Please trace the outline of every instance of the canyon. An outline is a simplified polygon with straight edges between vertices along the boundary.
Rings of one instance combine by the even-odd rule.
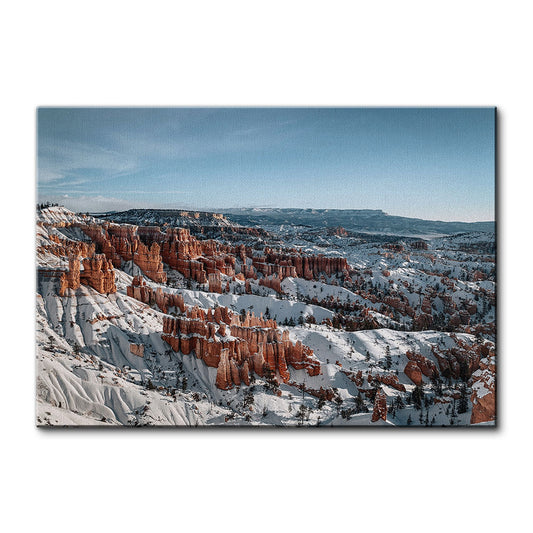
[[[39,404],[54,412],[63,412],[66,405],[95,422],[93,412],[106,412],[105,419],[121,424],[146,425],[154,423],[248,425],[488,425],[496,423],[495,270],[490,233],[475,232],[426,240],[417,237],[363,236],[345,225],[328,228],[269,224],[266,228],[240,226],[228,215],[183,211],[165,213],[137,210],[97,218],[54,207],[40,210],[37,221],[38,355],[43,366]],[[95,396],[90,409],[72,392],[90,384],[108,392]],[[49,367],[62,374],[60,390],[46,375]],[[121,407],[111,398],[122,389],[129,399]],[[39,419],[45,423],[50,420],[39,406]],[[68,371],[70,357],[80,366]]]

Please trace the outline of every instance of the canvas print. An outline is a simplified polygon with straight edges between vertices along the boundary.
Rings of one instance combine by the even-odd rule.
[[[496,260],[495,209],[496,109],[483,108],[42,108],[37,109],[36,302],[36,422],[38,426],[339,427],[475,427],[496,425]]]

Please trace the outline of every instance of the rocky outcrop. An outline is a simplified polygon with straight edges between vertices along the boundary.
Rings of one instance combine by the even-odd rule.
[[[372,422],[376,422],[381,419],[381,420],[386,421],[387,413],[387,401],[385,393],[381,389],[377,391],[374,399],[374,403],[373,412],[371,420]]]
[[[80,260],[72,256],[69,260],[69,267],[68,271],[61,274],[60,281],[59,296],[65,296],[68,288],[74,290],[80,287]]]
[[[409,351],[406,351],[406,356],[410,361],[414,361],[417,365],[423,375],[430,378],[439,376],[439,372],[437,367],[434,362],[427,358],[419,354]]]
[[[222,285],[221,281],[220,272],[217,270],[216,272],[208,274],[208,280],[209,286],[208,288],[209,292],[223,293],[222,292]]]
[[[487,422],[494,422],[496,419],[496,359],[493,351],[488,356],[482,359],[479,364],[479,369],[474,372],[472,376],[473,381],[471,398],[472,406],[472,412],[470,422],[472,424]]]
[[[83,271],[80,267],[80,260],[77,258],[69,258],[69,270],[61,274],[60,281],[59,296],[65,296],[68,289],[77,289],[82,284],[90,286],[103,295],[116,292],[114,269],[112,263],[102,254],[97,254],[92,257],[83,260]]]
[[[162,338],[177,352],[188,355],[194,351],[196,357],[204,361],[208,366],[217,368],[217,386],[225,390],[234,386],[250,382],[250,371],[263,376],[265,367],[269,368],[285,382],[290,380],[289,366],[306,370],[309,375],[314,376],[320,374],[320,362],[315,358],[311,349],[300,342],[292,343],[289,339],[288,331],[280,331],[274,320],[267,320],[249,313],[243,317],[232,312],[224,307],[218,307],[207,311],[194,307],[186,310],[185,316],[177,317],[164,317]]]
[[[267,247],[263,256],[252,257],[254,266],[260,273],[267,277],[276,274],[282,279],[287,276],[298,277],[303,277],[310,280],[313,279],[318,280],[321,273],[329,276],[342,273],[349,270],[348,264],[346,258],[338,257],[327,257],[323,255],[303,255],[295,251],[291,253],[278,252],[272,249]]]
[[[331,236],[348,237],[353,235],[344,228],[340,226],[337,227],[329,228],[327,228],[326,233]]]
[[[154,241],[149,248],[139,240],[134,240],[136,250],[133,255],[133,260],[135,264],[139,266],[145,275],[149,278],[158,283],[165,283],[167,279],[167,275],[163,270],[163,264],[160,252],[160,246]]]
[[[486,274],[478,270],[477,270],[473,272],[472,277],[474,282],[486,280],[487,277]]]
[[[95,289],[98,292],[102,294],[107,294],[116,292],[114,270],[112,262],[106,258],[104,254],[98,254],[93,257],[83,260],[83,270],[80,274],[81,283],[88,285]]]
[[[421,250],[427,250],[428,248],[428,243],[425,241],[419,240],[421,241],[415,241],[410,244],[410,246],[412,249]]]
[[[410,360],[404,369],[404,372],[411,381],[416,385],[422,385],[423,381],[422,372],[418,365],[415,361]]]
[[[134,276],[131,285],[127,287],[127,295],[149,305],[157,305],[160,310],[166,314],[170,308],[180,309],[179,310],[182,314],[186,309],[182,294],[164,292],[160,287],[154,290],[150,287],[146,286],[146,283],[141,276]]]
[[[130,343],[130,353],[139,357],[143,358],[144,356],[144,345],[142,344],[134,344]]]
[[[112,224],[107,222],[103,224],[80,224],[79,226],[93,241],[101,252],[118,268],[123,261],[134,261],[148,278],[159,283],[166,282],[166,274],[163,269],[163,261],[186,277],[202,284],[207,284],[211,274],[232,277],[239,273],[244,280],[261,278],[260,284],[267,286],[281,293],[281,281],[287,276],[326,281],[325,277],[341,275],[345,278],[349,278],[349,267],[345,258],[303,254],[295,249],[282,252],[266,247],[263,254],[258,254],[249,247],[243,245],[231,246],[210,239],[200,240],[193,236],[187,228],[167,228],[165,233],[158,226],[141,226]],[[213,276],[212,280],[213,292],[221,292],[217,281]]]
[[[492,349],[492,343],[483,341],[482,343],[474,342],[470,344],[465,341],[458,338],[452,333],[451,338],[455,341],[456,345],[448,349],[442,349],[435,345],[431,347],[432,353],[438,362],[440,373],[446,377],[469,379],[472,375],[479,367],[481,358],[485,356]]]
[[[153,242],[150,247],[142,242],[137,233],[139,227],[132,225],[105,224],[101,225],[95,224],[79,225],[81,230],[94,241],[104,255],[116,267],[120,267],[123,261],[133,261],[143,272],[149,278],[158,283],[166,283],[166,274],[163,269],[163,265],[158,242]],[[149,235],[156,236],[156,231],[149,231]]]
[[[419,330],[423,330],[428,329],[432,326],[433,322],[433,318],[431,314],[424,313],[420,313],[414,317],[413,322],[414,328]]]
[[[400,383],[398,377],[394,374],[379,374],[373,375],[369,373],[367,376],[367,380],[370,385],[373,382],[384,384],[393,388],[399,391],[405,392],[406,390],[404,385]],[[362,379],[361,380],[361,386],[362,384]],[[362,378],[362,373],[360,377]],[[357,374],[356,377],[357,380]]]
[[[37,252],[48,252],[59,257],[77,258],[92,257],[95,253],[95,244],[81,241],[76,241],[64,238],[52,233],[49,236],[49,240],[55,244],[49,245],[45,244],[38,247]]]
[[[263,278],[259,279],[259,285],[267,287],[272,289],[279,293],[282,293],[281,285],[281,281],[279,277],[275,275],[269,278]]]

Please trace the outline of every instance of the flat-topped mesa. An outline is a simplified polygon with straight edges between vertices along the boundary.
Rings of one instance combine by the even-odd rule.
[[[267,320],[249,313],[242,317],[221,306],[207,311],[194,307],[188,309],[184,317],[164,317],[162,338],[177,352],[187,355],[194,351],[197,358],[202,359],[208,366],[217,368],[216,387],[226,390],[242,383],[248,384],[251,371],[263,377],[265,365],[287,383],[290,379],[289,365],[296,369],[305,369],[311,377],[320,374],[320,363],[314,356],[312,350],[299,341],[294,344],[290,341],[288,331],[279,330],[275,321]]]

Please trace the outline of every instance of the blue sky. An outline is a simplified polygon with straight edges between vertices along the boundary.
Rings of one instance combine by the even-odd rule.
[[[428,219],[469,221],[494,220],[494,108],[39,108],[38,113],[38,201],[56,201],[74,210],[99,211],[136,207],[220,210],[231,207],[286,207],[356,209],[382,209],[390,214]]]

